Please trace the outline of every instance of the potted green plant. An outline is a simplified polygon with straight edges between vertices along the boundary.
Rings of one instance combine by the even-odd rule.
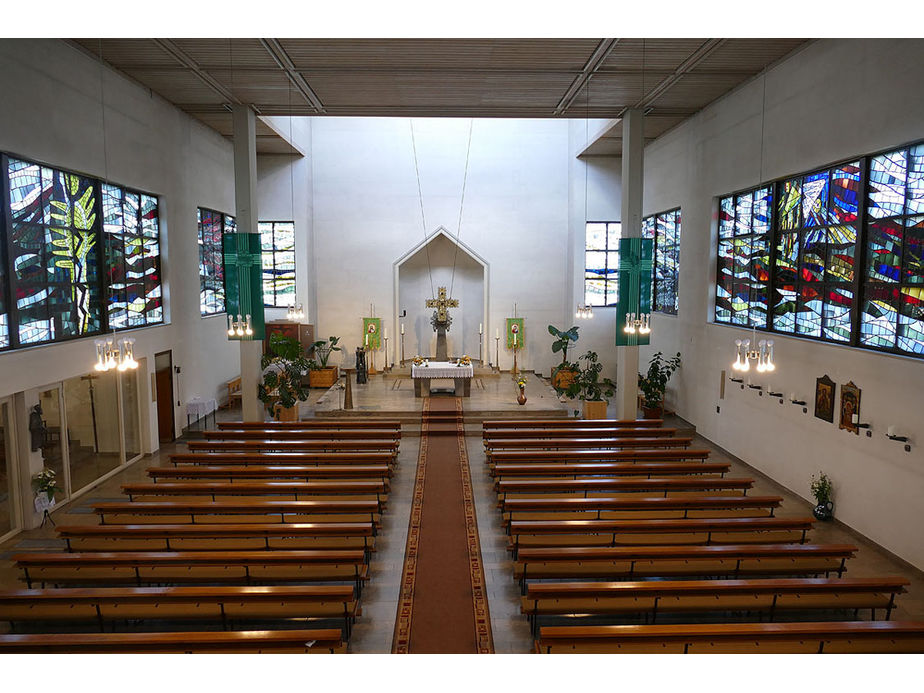
[[[567,356],[568,348],[578,340],[578,326],[573,326],[567,331],[560,330],[552,325],[548,325],[548,331],[555,339],[552,344],[553,353],[562,352],[562,362],[551,370],[551,384],[559,395],[565,392],[575,377],[578,369],[572,364],[568,362]]]
[[[643,419],[662,418],[664,411],[663,404],[667,383],[672,375],[681,365],[680,353],[669,359],[664,358],[662,352],[655,353],[649,362],[648,372],[644,377],[639,373],[638,385],[643,397]]]
[[[813,511],[813,515],[820,520],[830,520],[833,516],[833,502],[831,501],[832,489],[832,485],[830,480],[824,472],[819,472],[818,478],[813,474],[810,489],[816,501],[816,505]]]
[[[612,397],[615,393],[615,384],[608,378],[599,377],[604,365],[599,362],[597,352],[589,351],[574,364],[577,370],[574,380],[564,392],[571,399],[577,397],[583,401],[583,419],[601,419],[606,418],[607,397]]]
[[[309,367],[308,360],[299,342],[293,338],[274,334],[270,338],[269,348],[271,353],[262,355],[261,364],[264,379],[258,386],[258,398],[271,409],[275,418],[284,421],[298,421],[297,402],[308,400],[309,390],[303,384],[303,376]]]
[[[328,388],[334,385],[339,377],[339,370],[337,366],[328,366],[328,361],[333,351],[342,351],[338,345],[339,337],[331,336],[327,339],[315,341],[308,350],[315,352],[316,359],[312,359],[309,364],[309,386]]]

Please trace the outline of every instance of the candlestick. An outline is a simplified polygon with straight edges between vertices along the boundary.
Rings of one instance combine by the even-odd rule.
[[[495,371],[500,372],[499,363],[499,338],[500,340],[499,333],[495,338],[496,344],[495,367]]]
[[[390,370],[389,363],[388,346],[387,329],[383,338],[384,342],[384,352],[385,364],[383,369],[385,373]]]
[[[402,368],[405,360],[404,341],[404,333],[403,326],[402,324],[401,338],[400,357],[399,364]]]

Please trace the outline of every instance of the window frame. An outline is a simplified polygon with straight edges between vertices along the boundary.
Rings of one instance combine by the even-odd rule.
[[[208,207],[197,206],[197,249],[200,254],[198,265],[200,282],[198,296],[199,296],[200,320],[220,315],[225,315],[227,311],[227,298],[225,292],[223,279],[221,283],[221,300],[222,306],[220,310],[212,312],[202,312],[202,296],[204,289],[203,284],[204,278],[203,271],[202,250],[204,245],[202,235],[202,211],[219,217],[222,237],[229,232],[229,218],[234,229],[236,229],[236,217]],[[218,249],[212,249],[213,254],[217,253],[221,257],[220,266],[223,275],[223,245],[218,243]]]
[[[583,250],[584,254],[582,278],[582,306],[596,308],[614,308],[618,307],[619,265],[619,252],[618,243],[616,248],[609,248],[609,233],[611,224],[619,226],[618,239],[622,239],[622,222],[617,220],[609,221],[586,220],[585,224],[583,244]],[[616,287],[613,294],[616,298],[613,303],[595,304],[587,302],[587,285],[588,281],[604,281],[604,301],[609,294],[608,287],[611,283]],[[600,252],[605,253],[605,269],[607,273],[603,279],[595,278],[588,278],[587,252]],[[587,232],[590,224],[604,224],[604,233],[606,240],[605,250],[588,249]],[[612,274],[609,274],[611,257],[615,257],[615,264],[612,269]]]
[[[261,237],[261,246],[263,241],[263,225],[270,225],[270,231],[272,250],[262,250],[261,255],[261,284],[264,288],[263,299],[265,308],[288,308],[297,304],[297,278],[295,245],[296,241],[295,224],[294,220],[264,220],[258,222],[258,231]],[[292,252],[292,264],[293,298],[291,304],[282,304],[278,303],[279,293],[276,282],[283,281],[275,276],[277,258],[279,254]],[[277,250],[276,243],[276,225],[291,224],[292,232],[292,250]],[[264,263],[267,256],[272,257],[272,269],[274,273],[268,279],[265,275],[266,270]],[[273,284],[272,303],[267,301],[268,297],[265,286],[268,281]]]
[[[715,227],[715,244],[713,255],[717,263],[714,277],[713,302],[709,323],[743,329],[753,329],[778,335],[844,347],[851,347],[882,354],[918,359],[924,359],[924,354],[899,348],[897,332],[894,347],[863,344],[861,338],[861,315],[869,282],[866,277],[870,219],[868,212],[871,161],[876,157],[902,150],[909,151],[924,144],[924,140],[915,140],[866,154],[843,158],[831,163],[776,178],[757,185],[716,196],[714,200],[714,208],[718,217],[723,199],[753,192],[769,186],[773,197],[770,209],[770,246],[769,279],[767,285],[767,326],[763,327],[735,323],[717,319],[716,304],[720,273],[719,254],[720,241],[719,222]],[[860,175],[856,223],[857,236],[854,248],[854,263],[853,280],[850,285],[853,295],[853,304],[850,315],[850,338],[844,341],[824,337],[823,316],[821,336],[778,330],[773,325],[773,299],[777,284],[778,255],[776,251],[782,234],[796,232],[780,229],[778,207],[780,190],[784,182],[797,178],[803,178],[818,172],[833,170],[859,161]],[[903,213],[883,218],[884,220],[904,219],[921,215]],[[901,280],[900,267],[900,281],[893,284],[900,291],[905,284]],[[799,265],[802,260],[802,250],[800,246]],[[799,226],[801,245],[801,233],[806,227]],[[819,285],[828,286],[824,280]],[[900,317],[900,303],[897,309]],[[907,182],[905,189],[907,201]]]
[[[653,312],[676,316],[679,312],[679,281],[682,221],[681,207],[677,206],[642,218],[642,237],[645,238],[645,225],[650,219],[652,224],[650,237],[653,241],[652,296],[651,304]],[[657,260],[659,247],[658,242],[658,231],[657,226],[659,218],[664,216],[674,214],[674,226],[673,243],[669,244],[668,248],[675,248],[677,257],[676,267],[673,272],[674,278],[674,290],[673,294],[675,307],[671,310],[665,310],[658,302],[658,264]]]

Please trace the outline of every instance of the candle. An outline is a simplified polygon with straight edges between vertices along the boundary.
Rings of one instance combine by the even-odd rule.
[[[796,395],[793,391],[793,393],[790,393],[790,400],[791,402],[797,400]]]
[[[386,327],[384,328],[383,329],[383,338],[387,340],[388,335],[387,331],[387,327]]]
[[[890,425],[887,432],[888,436],[892,436],[893,437],[898,435],[897,427],[893,425]]]
[[[404,323],[401,323],[401,327],[400,329],[401,335],[404,335],[405,333],[405,327]]]
[[[517,333],[514,333],[513,336],[513,344],[515,348],[517,344]]]
[[[369,340],[369,336],[367,332],[365,335],[365,346],[368,346]]]
[[[496,339],[499,339],[499,328],[496,328],[496,336],[495,334]]]
[[[854,424],[858,424],[859,422],[859,415],[856,413],[855,412],[852,416],[852,423]]]
[[[483,324],[481,323],[479,323],[479,333],[480,335],[483,334]]]

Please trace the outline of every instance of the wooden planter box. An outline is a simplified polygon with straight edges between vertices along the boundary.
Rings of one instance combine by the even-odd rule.
[[[565,390],[572,384],[577,374],[574,370],[568,369],[557,369],[553,368],[551,376],[551,384],[555,389]]]
[[[607,415],[607,401],[584,401],[583,406],[583,419],[605,419]]]
[[[285,408],[278,404],[275,405],[275,420],[282,422],[296,422],[299,420],[298,407],[297,405],[293,407]]]
[[[313,388],[330,388],[336,383],[339,377],[339,367],[333,366],[309,371],[309,385]]]

